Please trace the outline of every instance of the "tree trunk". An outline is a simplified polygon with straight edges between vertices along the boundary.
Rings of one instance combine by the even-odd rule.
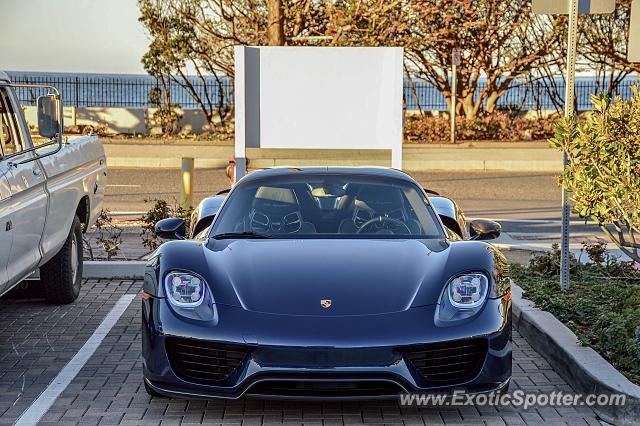
[[[463,111],[466,119],[470,119],[475,118],[476,113],[475,108],[475,103],[473,98],[474,94],[472,91],[468,93],[463,95],[461,105]]]
[[[500,92],[494,91],[489,94],[489,95],[486,100],[485,111],[488,113],[492,113],[496,110],[497,106],[497,102],[504,92]]]
[[[282,0],[268,0],[268,41],[270,46],[282,46],[285,44],[284,29],[284,17]]]

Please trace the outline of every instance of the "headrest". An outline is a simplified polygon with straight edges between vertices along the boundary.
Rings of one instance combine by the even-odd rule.
[[[361,188],[356,198],[356,204],[364,204],[370,208],[377,211],[389,211],[403,207],[403,200],[401,192],[398,188],[380,185],[366,185]]]

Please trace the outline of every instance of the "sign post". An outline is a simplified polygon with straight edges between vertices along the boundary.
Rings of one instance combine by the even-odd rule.
[[[577,26],[579,14],[607,14],[612,13],[615,7],[615,0],[567,0],[563,1],[553,0],[533,0],[532,11],[538,14],[568,14],[569,18],[566,81],[565,94],[564,117],[570,117],[574,115],[574,105],[575,89],[574,85],[577,48]],[[568,192],[563,189],[562,198],[562,226],[561,249],[560,280],[561,287],[563,291],[569,288],[570,280],[569,241],[570,211]],[[564,168],[569,164],[568,155],[564,151],[563,156]]]
[[[631,6],[628,47],[627,56],[629,62],[640,62],[640,0],[633,0]]]
[[[572,117],[574,114],[574,82],[576,61],[577,39],[578,7],[578,0],[569,0],[569,25],[568,40],[567,63],[567,69],[564,112],[565,117]],[[563,189],[562,196],[562,228],[560,278],[561,290],[567,290],[569,286],[570,278],[569,237],[570,215],[570,208],[567,189]],[[563,159],[564,169],[568,166],[569,162],[566,150],[563,154]]]
[[[452,51],[452,63],[451,100],[450,116],[451,120],[451,137],[450,135],[451,144],[456,144],[456,116],[457,94],[457,67],[460,65],[461,61],[460,49],[455,47]]]

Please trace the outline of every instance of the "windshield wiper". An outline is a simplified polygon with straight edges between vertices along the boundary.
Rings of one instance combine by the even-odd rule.
[[[271,239],[276,238],[270,235],[260,234],[252,232],[230,232],[228,233],[223,233],[215,235],[211,238],[218,239],[226,239],[243,238],[266,239]]]

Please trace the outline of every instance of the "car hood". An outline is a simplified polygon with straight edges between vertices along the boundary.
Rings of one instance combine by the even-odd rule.
[[[209,281],[216,303],[238,305],[250,311],[286,315],[313,315],[332,316],[369,315],[403,311],[411,307],[436,303],[447,279],[446,272],[449,244],[441,240],[401,240],[391,239],[369,240],[323,240],[317,239],[273,240],[241,239],[237,240],[211,240],[204,250],[209,272]]]

